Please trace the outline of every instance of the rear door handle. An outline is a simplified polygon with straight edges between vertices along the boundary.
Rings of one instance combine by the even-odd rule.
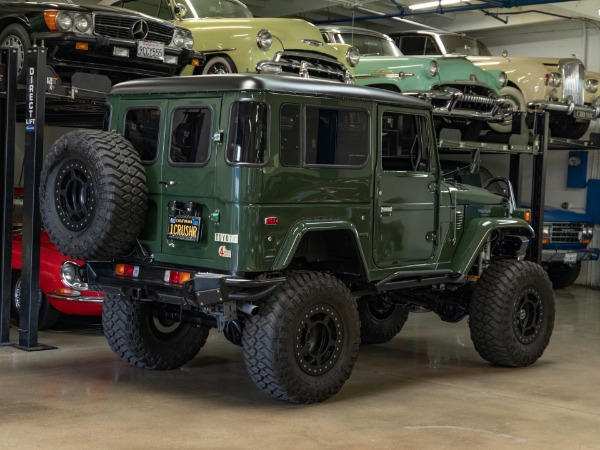
[[[382,206],[380,209],[380,215],[383,216],[390,216],[392,215],[393,207],[391,206]]]

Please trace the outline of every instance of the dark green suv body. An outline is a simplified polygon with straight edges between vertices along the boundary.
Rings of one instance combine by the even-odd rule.
[[[554,314],[553,291],[543,269],[522,259],[533,230],[524,219],[526,211],[516,210],[506,199],[480,188],[444,182],[441,175],[430,106],[419,100],[376,89],[276,76],[230,75],[135,81],[115,86],[109,96],[111,132],[76,131],[57,140],[46,161],[42,177],[42,211],[46,228],[63,253],[88,260],[89,284],[106,292],[103,320],[108,343],[120,357],[140,367],[159,369],[177,368],[193,358],[204,344],[210,327],[221,329],[231,341],[244,347],[245,365],[257,387],[278,398],[298,402],[322,401],[337,392],[349,376],[361,343],[383,343],[399,332],[414,306],[435,311],[443,320],[456,321],[470,313],[471,336],[480,355],[493,363],[514,366],[530,365],[543,353],[552,332]]]

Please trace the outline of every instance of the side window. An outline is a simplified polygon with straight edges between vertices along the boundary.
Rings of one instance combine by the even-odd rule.
[[[398,46],[404,55],[424,55],[425,42],[426,36],[400,36],[400,42],[398,42]]]
[[[282,165],[298,167],[302,165],[302,154],[300,140],[300,104],[283,104],[280,110],[280,160]]]
[[[254,164],[258,165],[266,163],[268,156],[268,106],[264,103],[249,101],[244,102],[236,102],[232,107],[229,128],[229,133],[226,156],[228,162],[238,164]]]
[[[157,107],[145,107],[141,108],[132,108],[127,111],[125,117],[124,136],[133,146],[140,155],[142,162],[147,163],[151,163],[156,159],[158,152],[158,142],[160,118],[160,109]]]
[[[393,112],[385,112],[382,117],[381,163],[383,171],[429,171],[429,129],[427,125],[427,117]]]
[[[361,166],[366,162],[370,147],[369,116],[365,111],[344,109],[323,108],[309,105],[306,109],[306,137],[305,141],[306,151],[305,164],[310,165],[328,165]]]
[[[425,45],[425,55],[436,55],[440,53],[437,48],[437,47],[433,38],[429,37],[427,37]]]
[[[209,108],[188,107],[190,108],[177,108],[173,114],[171,129],[171,140],[169,154],[169,161],[175,164],[202,164],[206,163],[209,157],[211,138],[211,112]]]

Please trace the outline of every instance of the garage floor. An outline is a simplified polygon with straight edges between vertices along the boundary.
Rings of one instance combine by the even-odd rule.
[[[438,448],[520,448],[567,449],[600,448],[600,291],[577,287],[557,291],[557,318],[553,337],[543,357],[532,367],[517,369],[494,367],[481,360],[471,345],[466,319],[458,324],[443,323],[433,314],[412,314],[403,331],[393,341],[382,345],[362,347],[352,376],[340,393],[325,403],[299,406],[273,400],[257,391],[245,373],[241,349],[228,343],[221,334],[214,333],[198,357],[182,369],[168,372],[154,372],[137,369],[122,362],[110,351],[97,324],[65,323],[59,330],[40,332],[38,342],[59,347],[55,350],[28,353],[11,347],[0,347],[0,448],[54,448],[69,449],[98,448],[296,448]],[[14,327],[11,331],[13,342],[18,339]]]

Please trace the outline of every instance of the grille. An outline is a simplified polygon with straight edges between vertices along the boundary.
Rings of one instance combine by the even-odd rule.
[[[298,75],[303,68],[308,72],[309,77],[314,78],[328,79],[332,80],[343,81],[346,73],[345,66],[335,59],[322,54],[306,52],[283,51],[278,53],[272,62],[280,66],[281,70],[286,73],[292,73]]]
[[[470,85],[452,84],[450,85],[444,85],[439,87],[439,89],[450,88],[457,89],[463,92],[462,100],[457,103],[455,107],[456,109],[477,110],[484,112],[492,112],[495,108],[497,95],[489,88],[478,85]]]
[[[585,224],[584,223],[570,222],[551,222],[544,225],[551,225],[551,243],[579,243],[582,235]]]
[[[94,30],[96,34],[114,38],[127,39],[134,39],[131,34],[131,26],[140,19],[140,17],[103,14],[95,14],[94,21]],[[148,25],[149,29],[146,40],[160,42],[169,45],[172,39],[174,28],[168,25],[155,21],[144,19]]]
[[[558,67],[563,77],[563,100],[570,96],[573,98],[575,104],[580,105],[584,105],[584,67],[582,62],[577,59],[564,59],[559,61]]]

